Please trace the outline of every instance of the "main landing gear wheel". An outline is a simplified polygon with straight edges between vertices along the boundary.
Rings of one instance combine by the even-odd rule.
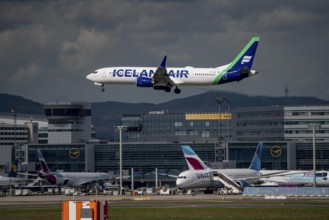
[[[175,88],[174,93],[179,94],[181,93],[181,90],[179,88]]]
[[[101,87],[100,91],[103,92],[105,91],[104,87]]]
[[[165,92],[171,92],[171,88],[169,87],[167,87],[163,90],[165,90]]]

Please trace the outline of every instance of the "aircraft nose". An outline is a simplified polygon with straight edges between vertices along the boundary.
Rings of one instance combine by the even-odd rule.
[[[181,187],[182,183],[181,179],[176,179],[176,185],[178,188]]]
[[[86,77],[86,79],[90,80],[91,82],[93,77],[91,76],[94,74],[88,74]]]

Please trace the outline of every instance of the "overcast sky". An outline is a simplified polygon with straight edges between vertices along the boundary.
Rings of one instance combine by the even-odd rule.
[[[131,1],[118,0],[98,1],[47,1],[9,0],[0,2],[0,93],[16,94],[32,100],[44,103],[51,101],[81,101],[96,102],[100,101],[149,102],[159,103],[209,91],[231,91],[251,95],[284,96],[285,85],[288,85],[290,96],[314,96],[329,101],[329,12],[329,1],[323,0],[309,1],[280,0],[264,1],[260,0],[182,1],[159,0]],[[167,66],[180,67],[188,66],[201,67],[217,67],[231,62],[234,58],[253,36],[261,37],[253,67],[261,72],[258,75],[241,81],[224,85],[205,87],[182,87],[181,95],[132,86],[106,86],[106,91],[102,94],[99,89],[84,77],[97,68],[113,66],[158,66],[164,55],[168,55]]]

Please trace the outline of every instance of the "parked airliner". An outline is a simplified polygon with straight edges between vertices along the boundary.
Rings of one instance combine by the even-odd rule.
[[[148,87],[157,90],[163,90],[167,92],[171,91],[172,87],[175,87],[174,92],[177,94],[181,93],[180,86],[203,86],[223,84],[235,81],[239,81],[247,77],[252,76],[259,72],[251,69],[260,38],[258,37],[253,37],[250,41],[236,57],[231,63],[214,68],[195,68],[190,66],[184,67],[167,68],[166,62],[167,56],[164,57],[159,67],[110,67],[98,69],[87,75],[86,78],[91,81],[96,85],[101,86],[101,90],[103,93],[105,84],[118,84],[135,85],[138,87]]]
[[[107,181],[111,180],[114,178],[112,176],[106,173],[94,172],[53,172],[49,169],[43,156],[40,150],[38,148],[37,151],[40,165],[42,170],[38,173],[38,177],[45,179],[50,183],[54,185],[61,186],[68,186],[82,188],[86,188],[91,185],[97,183],[103,183]]]
[[[259,180],[263,182],[262,186],[277,186],[281,184],[286,185],[284,184],[303,186],[314,186],[314,172],[312,171],[308,171],[297,170],[293,171],[288,171],[285,173],[281,175],[276,175],[265,178],[262,178]],[[328,187],[329,185],[329,172],[327,171],[317,171],[316,174],[315,178],[316,182],[316,186],[324,186]]]
[[[189,146],[182,146],[182,150],[185,158],[190,169],[181,173],[180,173],[176,181],[177,187],[182,188],[188,189],[199,188],[221,188],[225,186],[219,181],[214,181],[214,177],[218,177],[218,174],[224,174],[224,176],[230,179],[229,181],[237,184],[242,190],[244,186],[247,186],[254,182],[258,180],[262,174],[259,172],[261,168],[262,147],[262,143],[259,143],[256,150],[249,168],[225,169],[212,169],[207,166]]]

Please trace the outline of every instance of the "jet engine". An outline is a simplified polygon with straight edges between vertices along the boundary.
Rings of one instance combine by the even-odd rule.
[[[137,80],[136,85],[139,87],[152,87],[154,83],[152,78],[142,77],[138,77]]]
[[[243,190],[245,186],[246,187],[249,186],[249,185],[246,180],[242,179],[234,181],[238,184],[236,185],[239,185],[240,189]]]

